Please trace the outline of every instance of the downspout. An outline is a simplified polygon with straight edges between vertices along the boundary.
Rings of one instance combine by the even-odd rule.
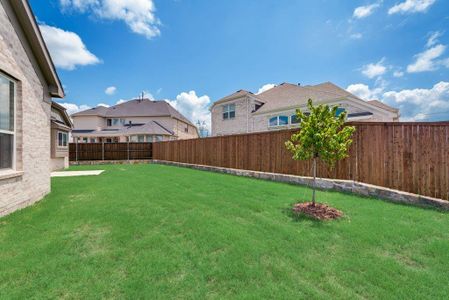
[[[249,133],[249,105],[250,99],[248,95],[247,98],[247,128],[246,132]]]

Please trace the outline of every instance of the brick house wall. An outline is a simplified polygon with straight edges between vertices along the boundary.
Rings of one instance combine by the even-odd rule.
[[[248,119],[248,115],[251,111],[251,100],[246,96],[238,98],[226,102],[222,104],[218,104],[214,106],[211,111],[212,126],[211,130],[213,136],[220,135],[224,135],[244,133],[251,131],[250,124]],[[226,120],[223,119],[223,106],[228,104],[235,104],[235,118]]]
[[[50,122],[51,100],[42,76],[36,63],[31,53],[30,47],[23,35],[19,26],[13,25],[18,22],[12,17],[13,13],[6,14],[6,10],[11,10],[7,2],[1,2],[0,7],[0,72],[16,80],[16,172],[12,174],[4,174],[0,169],[0,216],[26,206],[39,200],[50,191]]]

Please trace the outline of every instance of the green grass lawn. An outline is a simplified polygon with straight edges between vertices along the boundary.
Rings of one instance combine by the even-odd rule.
[[[107,169],[102,175],[52,179],[52,193],[35,205],[0,219],[0,298],[131,298],[165,299],[170,298],[272,298],[276,299],[321,298],[396,298],[434,299],[449,297],[449,213],[394,204],[378,200],[333,192],[317,192],[318,199],[344,211],[345,217],[337,221],[319,222],[306,219],[294,220],[286,211],[294,201],[309,200],[312,191],[303,187],[181,168],[157,165],[81,166],[73,169]]]

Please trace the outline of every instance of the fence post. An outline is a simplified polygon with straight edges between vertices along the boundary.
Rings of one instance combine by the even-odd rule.
[[[130,158],[130,153],[129,150],[130,152],[129,145],[129,137],[127,140],[127,157],[129,162]]]
[[[102,140],[102,159],[104,162],[104,153],[105,155],[104,150],[105,152],[104,147],[104,140]]]
[[[75,145],[76,151],[75,150],[76,153],[76,161],[78,161],[78,136],[76,139],[76,144],[75,142],[76,147]]]

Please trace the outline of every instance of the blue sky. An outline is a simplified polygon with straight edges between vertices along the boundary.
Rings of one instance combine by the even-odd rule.
[[[312,84],[330,81],[366,99],[379,99],[400,109],[403,120],[449,120],[449,1],[443,0],[342,1],[330,0],[296,1],[262,0],[228,1],[170,0],[30,0],[31,5],[37,17],[67,94],[63,102],[71,112],[100,104],[110,105],[135,97],[143,91],[150,97],[167,100],[194,122],[198,119],[207,120],[210,103],[239,89],[245,89],[256,92],[264,85],[286,82]]]

